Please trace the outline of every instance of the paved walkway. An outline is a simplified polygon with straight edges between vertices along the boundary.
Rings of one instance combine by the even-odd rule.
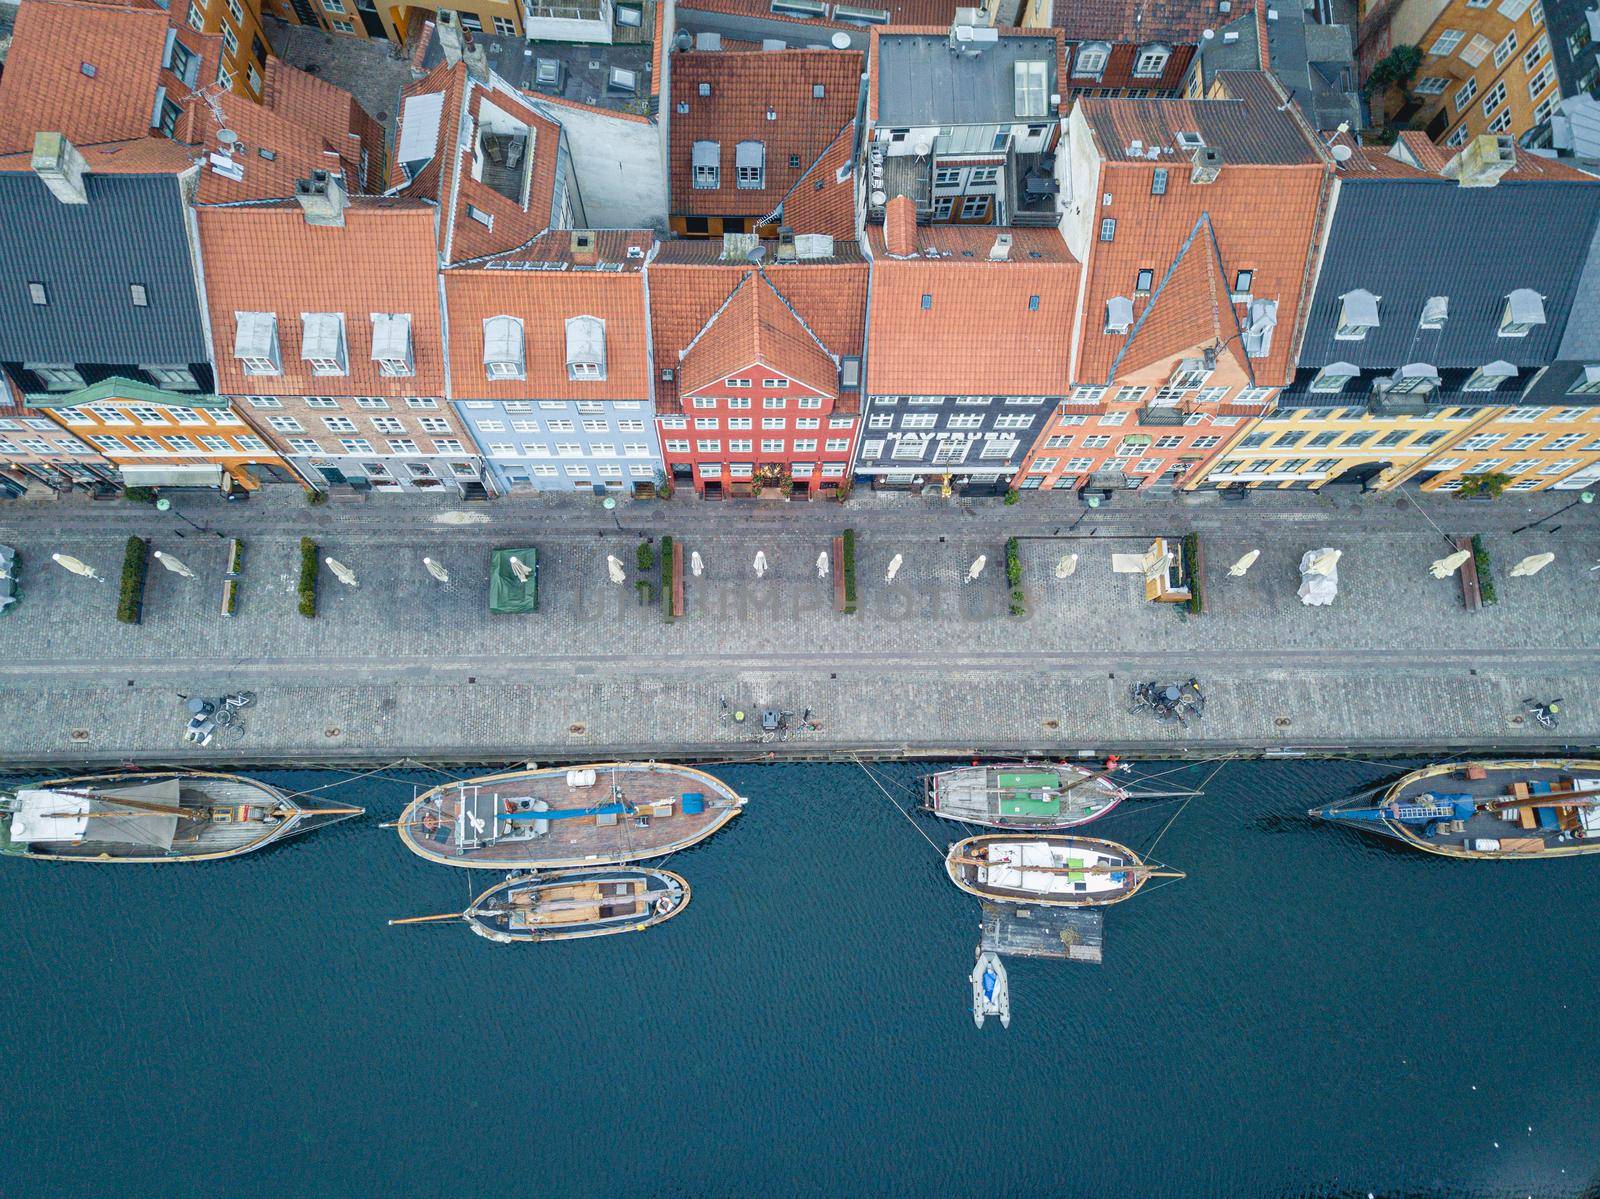
[[[1015,506],[862,495],[844,504],[625,503],[613,516],[588,499],[555,498],[463,506],[386,497],[311,508],[288,492],[229,506],[210,498],[180,499],[180,515],[124,503],[29,499],[0,508],[0,539],[22,551],[22,601],[0,624],[0,758],[15,762],[98,760],[517,760],[633,753],[676,755],[1018,751],[1188,753],[1252,750],[1464,748],[1600,742],[1600,527],[1593,509],[1575,508],[1531,530],[1512,530],[1558,508],[1568,496],[1486,505],[1394,497],[1260,497],[1238,507],[1214,500],[1133,501],[1084,517],[1076,504],[1038,496]],[[1111,573],[1111,553],[1141,551],[1151,534],[1200,530],[1207,560],[1207,611],[1199,617],[1143,601],[1140,578]],[[639,604],[631,583],[638,531],[672,532],[703,557],[705,574],[687,583],[688,616],[673,624]],[[1473,615],[1462,609],[1457,581],[1431,579],[1426,565],[1449,550],[1429,520],[1451,533],[1482,531],[1495,562],[1500,604]],[[181,694],[210,694],[240,686],[261,693],[243,740],[199,753],[183,746]],[[490,617],[484,576],[492,547],[533,543],[540,548],[540,613]],[[142,626],[113,620],[123,540],[141,532],[201,576],[191,581],[152,566]],[[1205,719],[1178,729],[1126,711],[1133,681],[1198,675],[1210,699]],[[838,616],[815,559],[846,523],[858,529],[861,612]],[[296,539],[305,533],[359,575],[353,590],[323,571],[318,618],[295,614]],[[1339,600],[1330,608],[1304,608],[1295,597],[1299,554],[1327,544],[1342,549]],[[772,744],[723,717],[722,698],[739,708],[812,709],[819,731]],[[218,613],[225,544],[216,532],[247,538],[240,614]],[[1029,616],[1007,616],[1003,544],[1019,534]],[[1556,739],[1517,719],[1525,695],[1566,700]],[[53,566],[50,552],[74,553],[112,581],[95,584]],[[1557,560],[1533,579],[1504,577],[1518,558],[1550,549]],[[1263,552],[1245,579],[1228,578],[1227,566],[1250,548]],[[424,553],[446,565],[452,581],[440,585],[421,568]],[[607,582],[608,553],[628,567],[627,588]],[[1081,555],[1075,574],[1057,580],[1054,567],[1064,553]],[[989,564],[976,583],[960,581],[980,553]],[[750,567],[759,549],[772,569],[759,581]],[[893,584],[884,575],[896,553],[904,562]]]

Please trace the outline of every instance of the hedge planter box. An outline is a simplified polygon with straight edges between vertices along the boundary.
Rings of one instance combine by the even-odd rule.
[[[318,544],[309,538],[302,538],[300,544],[301,557],[298,586],[298,611],[303,617],[312,618],[316,617],[317,599],[317,590],[320,562]]]
[[[121,575],[117,619],[123,623],[136,624],[141,622],[143,595],[147,577],[149,541],[141,537],[130,536],[127,542]]]

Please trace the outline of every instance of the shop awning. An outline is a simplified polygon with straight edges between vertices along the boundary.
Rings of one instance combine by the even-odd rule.
[[[223,473],[221,465],[206,463],[175,463],[160,465],[124,465],[119,467],[124,486],[155,487],[220,487]]]

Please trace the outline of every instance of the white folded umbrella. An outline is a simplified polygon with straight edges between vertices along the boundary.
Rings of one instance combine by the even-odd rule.
[[[1261,550],[1253,549],[1242,556],[1230,567],[1228,573],[1230,577],[1243,577],[1259,557]]]
[[[73,574],[92,579],[103,581],[93,568],[72,555],[55,553],[51,556],[53,561]]]
[[[325,557],[324,562],[340,583],[353,587],[358,587],[357,575],[347,566],[331,557]]]
[[[528,566],[517,556],[513,555],[508,558],[508,564],[519,582],[526,583],[532,572]]]
[[[763,551],[758,551],[753,562],[753,570],[758,578],[763,578],[768,568],[766,557]]]
[[[703,574],[704,566],[703,559],[699,553],[696,551],[691,553],[691,570],[694,577],[699,577]]]
[[[621,585],[625,580],[626,576],[622,562],[613,555],[608,555],[606,560],[608,573],[611,583]]]
[[[1059,579],[1064,579],[1070,577],[1078,567],[1079,555],[1075,553],[1069,553],[1060,558],[1055,569],[1055,576]]]
[[[828,553],[824,551],[819,553],[816,563],[818,578],[828,578],[830,565]]]
[[[903,562],[903,555],[897,553],[889,564],[886,573],[886,582],[892,582],[895,578]]]
[[[982,573],[987,563],[987,559],[986,555],[980,555],[971,565],[966,574],[964,581],[968,582],[975,581]]]
[[[1510,577],[1530,577],[1536,574],[1553,561],[1555,557],[1554,553],[1546,552],[1525,557],[1514,566],[1510,572]]]
[[[1470,551],[1462,550],[1430,563],[1430,572],[1435,579],[1443,579],[1457,572],[1471,555]]]
[[[449,579],[449,574],[443,566],[429,557],[424,557],[422,561],[426,570],[433,578],[442,583],[447,583]]]
[[[197,577],[194,572],[178,559],[157,549],[152,556],[166,569],[183,577],[193,579]]]

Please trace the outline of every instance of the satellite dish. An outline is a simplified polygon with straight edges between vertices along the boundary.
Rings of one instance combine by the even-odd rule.
[[[758,244],[750,249],[746,256],[749,262],[759,267],[766,255],[766,248]]]
[[[831,35],[830,42],[833,48],[840,50],[848,49],[851,44],[851,36],[843,31],[836,31]]]
[[[1215,35],[1215,31],[1211,29],[1204,29],[1201,35],[1203,40],[1208,42],[1214,39]]]
[[[220,130],[217,136],[219,144],[225,147],[232,147],[238,140],[238,135],[235,131],[225,128]]]
[[[1349,146],[1342,144],[1336,144],[1331,149],[1332,155],[1337,162],[1345,162],[1351,159],[1353,155],[1353,151]]]
[[[675,36],[674,41],[676,49],[682,51],[686,51],[692,48],[693,44],[693,37],[685,30],[680,29]]]
[[[931,143],[926,141],[918,141],[914,147],[914,153],[920,157],[925,157],[931,153],[932,147]]]
[[[881,207],[886,203],[886,193],[882,190],[873,190],[871,197],[871,201],[874,206]]]

